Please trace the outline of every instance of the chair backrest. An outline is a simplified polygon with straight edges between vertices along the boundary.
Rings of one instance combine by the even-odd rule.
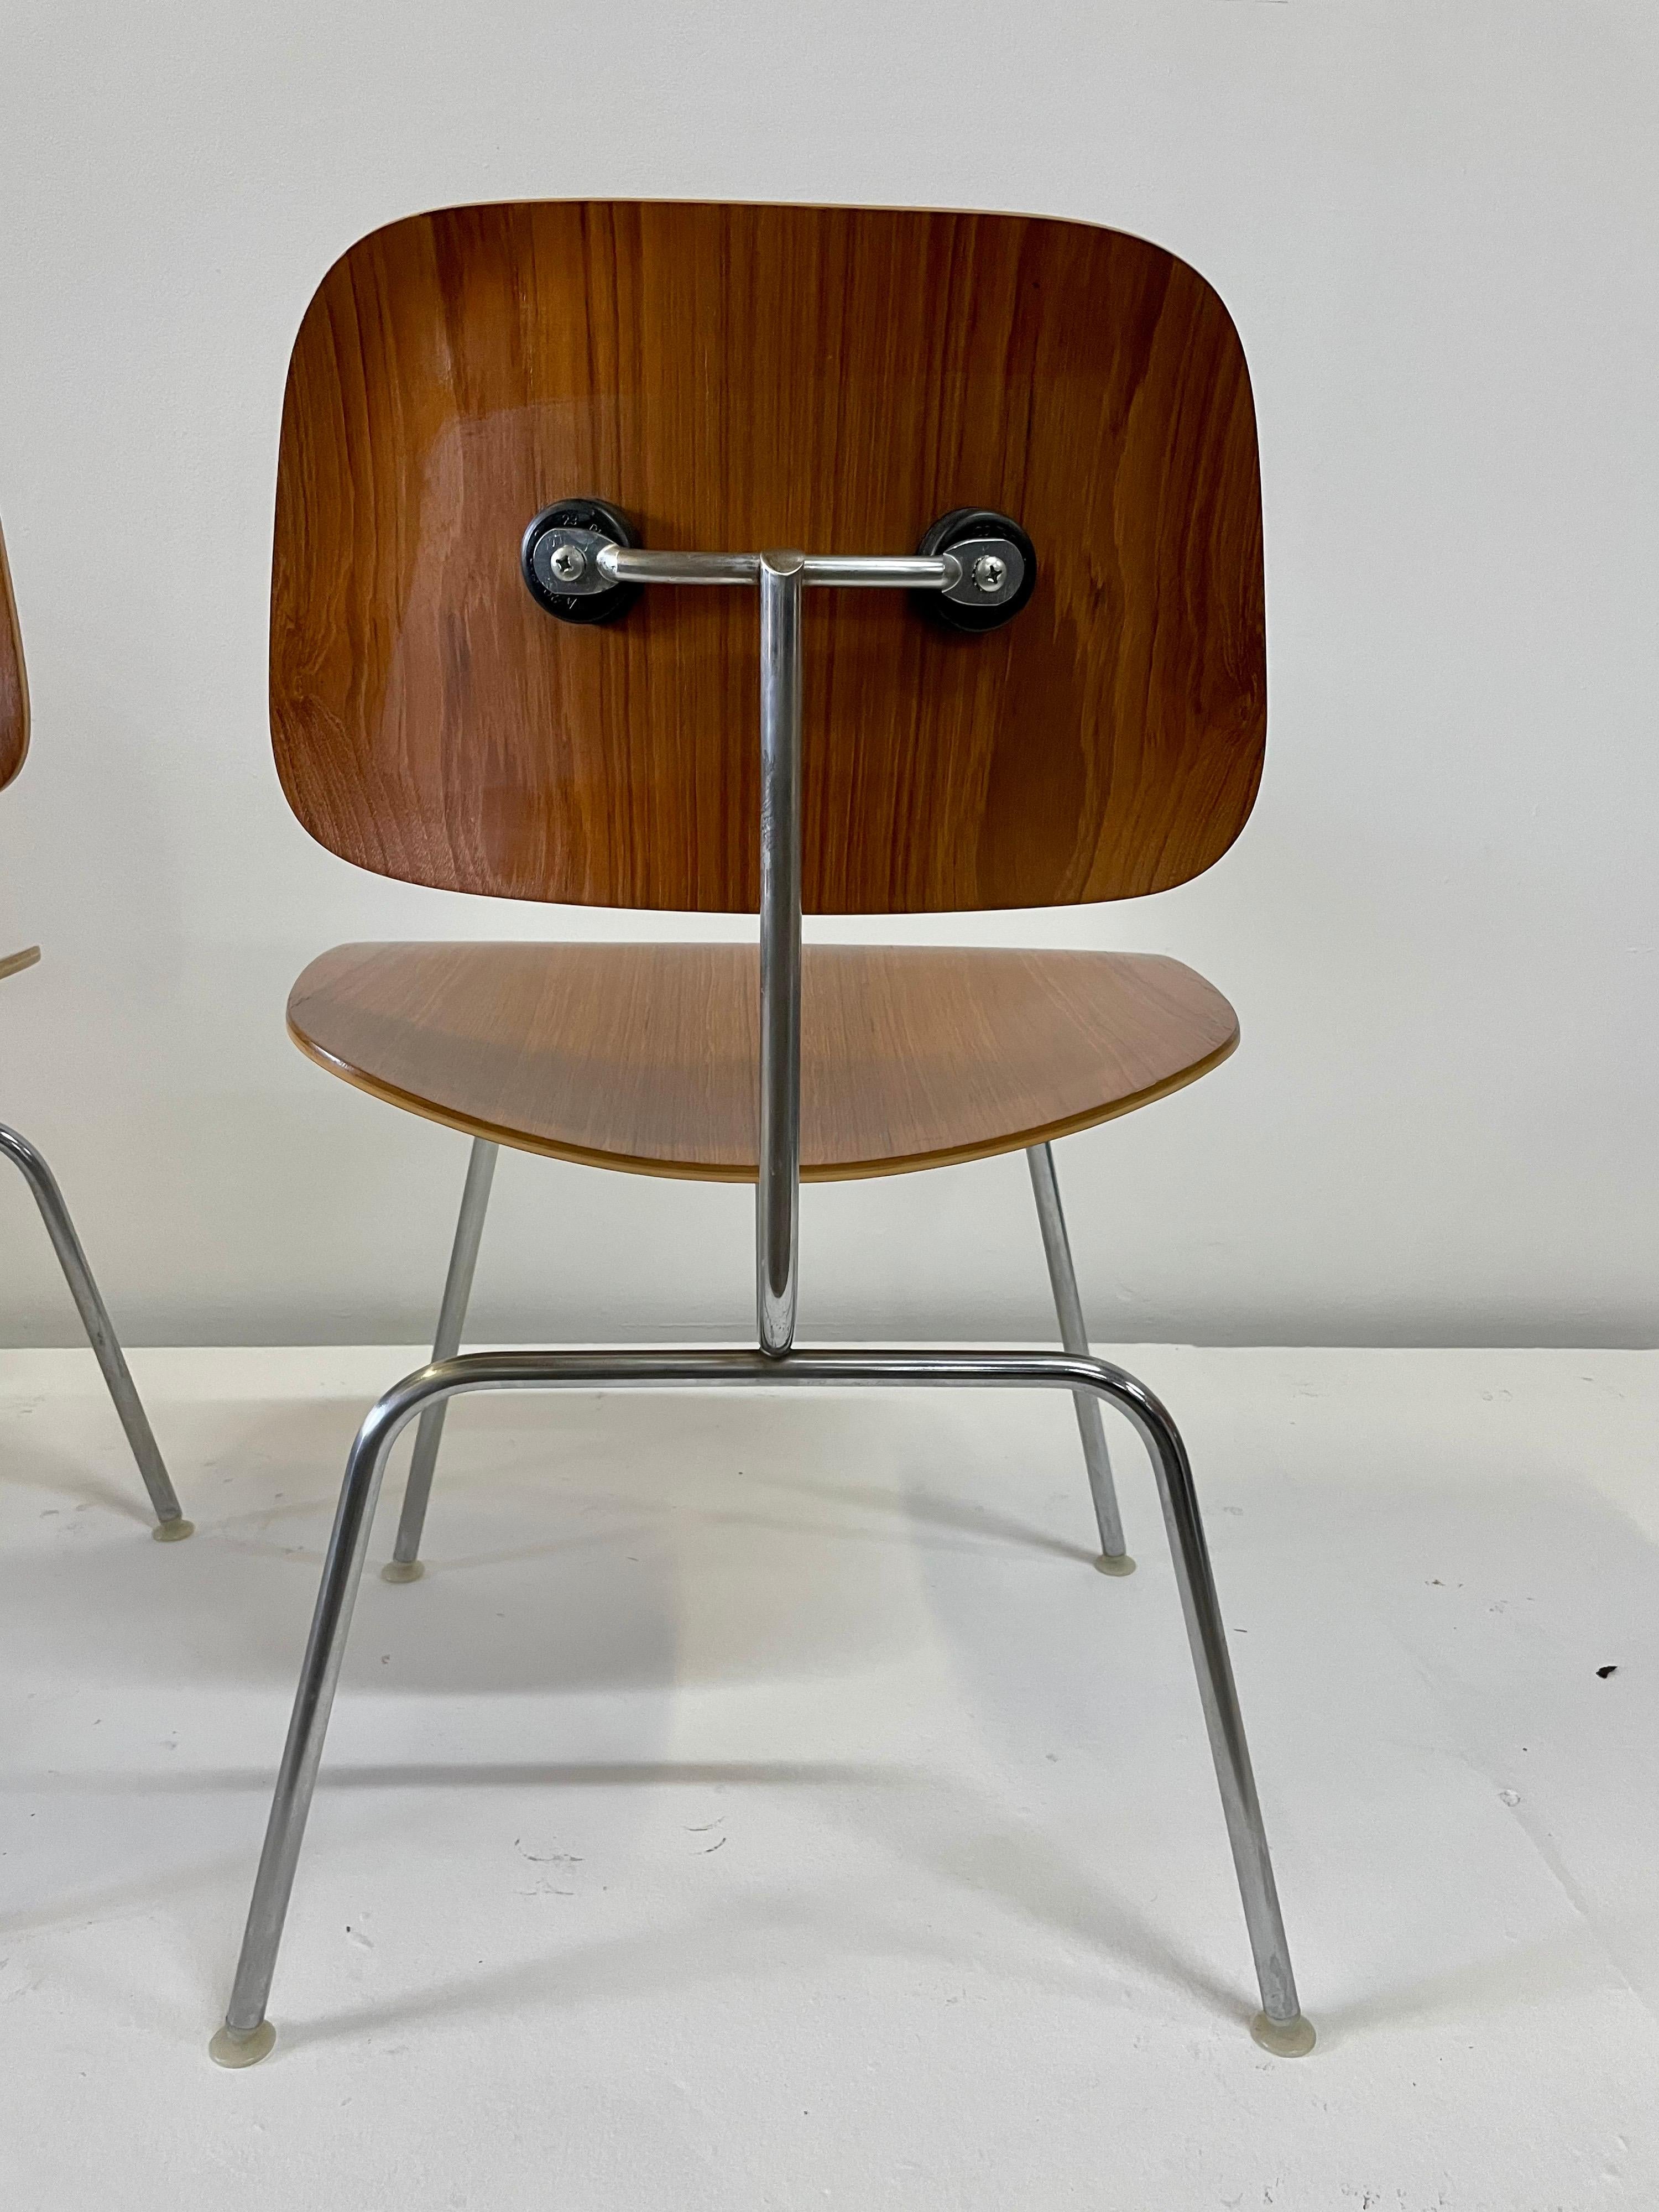
[[[3,537],[0,532],[0,790],[10,784],[22,766],[27,751],[30,725],[29,703],[21,633],[15,609]]]
[[[1121,898],[1181,884],[1216,861],[1243,827],[1261,776],[1266,714],[1261,499],[1254,409],[1240,341],[1217,293],[1182,260],[1142,240],[1076,222],[990,215],[672,204],[528,203],[445,210],[399,222],[361,240],[328,272],[303,319],[289,372],[281,440],[272,588],[271,714],[277,766],[289,804],[321,843],[365,868],[436,886],[533,899],[714,912],[756,908],[759,848],[755,611],[749,592],[651,588],[619,623],[584,628],[551,620],[526,590],[518,560],[526,525],[554,500],[598,497],[625,510],[647,547],[714,552],[909,553],[936,518],[969,506],[1010,514],[1035,542],[1039,582],[1024,612],[988,636],[951,635],[891,592],[813,594],[806,629],[802,889],[807,911],[875,914]]]

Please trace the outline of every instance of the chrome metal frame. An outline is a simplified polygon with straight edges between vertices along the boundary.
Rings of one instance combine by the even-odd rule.
[[[129,1443],[156,1516],[153,1536],[162,1541],[179,1540],[193,1534],[193,1524],[185,1517],[105,1305],[58,1185],[46,1159],[31,1142],[14,1129],[0,1125],[0,1151],[20,1170],[33,1196]]]
[[[761,1115],[756,1224],[757,1344],[755,1349],[498,1352],[441,1358],[386,1392],[365,1419],[351,1449],[278,1776],[229,2006],[210,2051],[224,2065],[248,2065],[264,2056],[276,2039],[265,2008],[387,1455],[400,1430],[418,1414],[425,1425],[455,1395],[499,1389],[835,1386],[1060,1388],[1093,1407],[1102,1400],[1117,1405],[1142,1436],[1154,1467],[1262,2000],[1252,2029],[1267,2049],[1292,2056],[1311,2048],[1314,2033],[1302,2017],[1200,1511],[1183,1443],[1167,1411],[1139,1380],[1086,1352],[1076,1290],[1048,1148],[1032,1150],[1033,1180],[1066,1348],[1061,1352],[794,1349],[799,1142],[801,593],[810,585],[952,589],[961,574],[954,558],[808,557],[796,551],[743,555],[665,554],[606,546],[598,562],[611,581],[758,586],[761,602]],[[458,1333],[483,1208],[468,1231],[465,1208],[444,1306]],[[1123,1551],[1103,1440],[1089,1467],[1106,1478],[1095,1492],[1105,1549]]]

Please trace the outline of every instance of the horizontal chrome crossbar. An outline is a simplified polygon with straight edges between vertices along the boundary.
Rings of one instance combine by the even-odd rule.
[[[383,1395],[364,1427],[383,1431],[388,1446],[408,1420],[428,1405],[465,1393],[517,1389],[696,1389],[739,1386],[818,1388],[879,1386],[1085,1389],[1097,1392],[1128,1415],[1153,1449],[1175,1430],[1171,1419],[1151,1389],[1127,1371],[1094,1356],[1040,1349],[988,1350],[854,1348],[793,1349],[770,1358],[751,1347],[696,1347],[499,1351],[455,1356],[415,1370]]]
[[[823,556],[768,555],[775,563],[799,564],[800,580],[806,586],[853,587],[955,590],[963,580],[962,564],[952,553],[940,556]],[[695,585],[758,585],[763,557],[760,554],[678,553],[605,544],[594,556],[599,571],[610,583]]]

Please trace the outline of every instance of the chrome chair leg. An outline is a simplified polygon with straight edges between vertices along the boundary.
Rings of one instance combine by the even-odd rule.
[[[1062,1345],[1066,1352],[1087,1356],[1090,1351],[1050,1144],[1030,1146],[1026,1152]],[[1135,1562],[1127,1551],[1098,1398],[1090,1390],[1074,1392],[1073,1403],[1102,1547],[1097,1567],[1103,1573],[1124,1577],[1134,1571]]]
[[[179,1540],[193,1534],[193,1524],[185,1518],[118,1340],[55,1176],[40,1152],[17,1131],[0,1125],[0,1151],[17,1166],[30,1188],[106,1384],[157,1518],[152,1535],[161,1541]]]
[[[265,2008],[389,1448],[408,1420],[461,1393],[478,1389],[830,1386],[842,1385],[1045,1387],[1088,1392],[1118,1405],[1144,1439],[1155,1472],[1260,1988],[1261,2009],[1251,2025],[1257,2041],[1276,2055],[1299,2056],[1314,2047],[1314,2030],[1302,2015],[1202,1523],[1184,1445],[1170,1414],[1133,1376],[1091,1356],[1048,1352],[840,1351],[773,1355],[756,1351],[486,1352],[451,1358],[404,1378],[371,1408],[352,1446],[296,1693],[229,2005],[210,2051],[220,2064],[245,2067],[264,2057],[276,2039]]]
[[[498,1151],[496,1144],[479,1138],[473,1140],[434,1344],[434,1364],[448,1359],[459,1350]],[[447,1412],[447,1401],[430,1406],[421,1416],[411,1459],[392,1559],[382,1570],[382,1579],[397,1583],[418,1579],[423,1571],[419,1557],[424,1521]]]

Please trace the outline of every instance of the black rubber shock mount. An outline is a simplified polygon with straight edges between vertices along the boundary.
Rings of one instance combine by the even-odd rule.
[[[611,622],[624,615],[639,598],[642,586],[623,582],[580,594],[559,591],[547,565],[551,534],[560,529],[585,531],[619,545],[633,547],[640,542],[629,519],[617,507],[597,499],[578,498],[559,501],[544,508],[530,523],[522,539],[520,563],[526,586],[538,605],[558,620],[574,624],[591,625]]]
[[[995,540],[1015,547],[1024,571],[1017,587],[1007,598],[992,605],[976,605],[934,590],[917,591],[913,596],[916,609],[933,623],[961,634],[979,635],[998,629],[1014,618],[1030,600],[1037,581],[1036,556],[1030,537],[1013,519],[993,510],[963,507],[937,520],[924,534],[916,550],[921,555],[936,556],[975,540]]]

